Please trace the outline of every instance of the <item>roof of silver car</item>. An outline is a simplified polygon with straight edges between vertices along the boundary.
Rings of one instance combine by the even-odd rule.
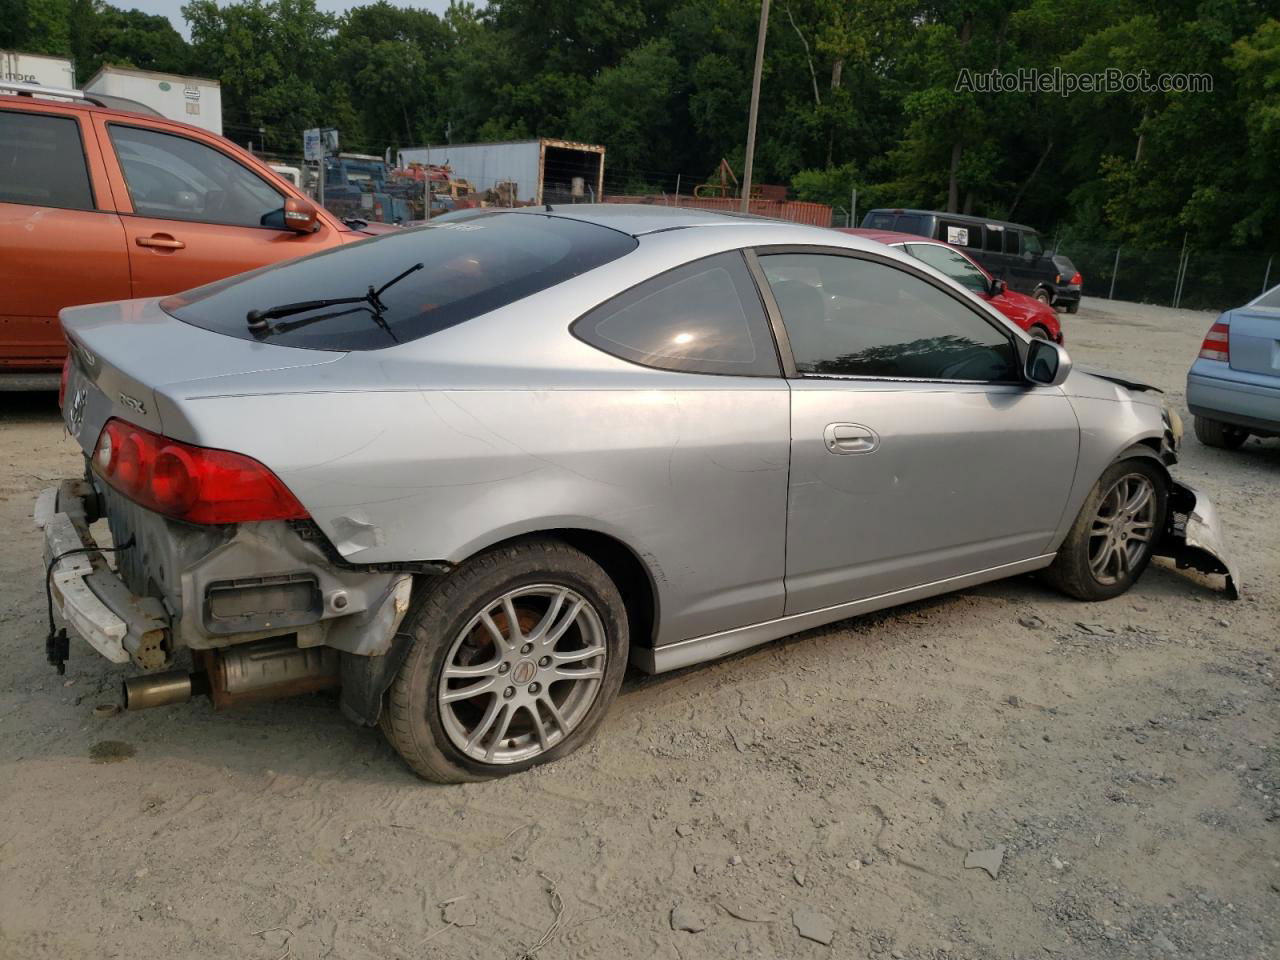
[[[596,203],[592,204],[557,204],[509,209],[490,208],[494,213],[505,212],[551,215],[592,223],[637,237],[662,231],[700,226],[725,225],[746,221],[753,225],[777,224],[787,226],[795,226],[787,222],[749,214],[660,205]]]

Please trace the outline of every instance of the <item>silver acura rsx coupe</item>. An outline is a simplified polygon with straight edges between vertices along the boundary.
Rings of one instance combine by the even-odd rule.
[[[967,291],[918,261],[872,242],[815,227],[682,209],[606,205],[472,212],[209,285],[174,297],[66,309],[61,318],[71,347],[62,404],[67,429],[85,451],[86,474],[43,492],[34,513],[45,534],[50,630],[45,652],[60,669],[68,653],[67,625],[111,661],[142,669],[123,686],[131,710],[208,694],[217,706],[334,686],[350,719],[381,728],[410,766],[425,778],[457,782],[513,772],[572,752],[592,735],[618,691],[628,662],[645,671],[668,671],[853,615],[1034,570],[1072,597],[1099,601],[1125,592],[1157,552],[1234,582],[1211,503],[1169,476],[1182,428],[1151,387],[1073,370],[1062,347],[1028,337]]]

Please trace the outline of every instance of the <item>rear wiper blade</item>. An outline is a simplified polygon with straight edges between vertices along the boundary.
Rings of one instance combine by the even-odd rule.
[[[249,330],[259,337],[264,337],[274,332],[283,332],[288,329],[294,329],[307,323],[344,315],[358,311],[339,311],[291,324],[273,325],[270,321],[302,313],[338,306],[361,304],[367,305],[374,322],[396,340],[383,315],[387,307],[381,299],[382,293],[411,274],[425,266],[420,261],[376,289],[370,284],[365,294],[359,296],[301,301],[279,305],[263,310],[252,309],[245,315]]]

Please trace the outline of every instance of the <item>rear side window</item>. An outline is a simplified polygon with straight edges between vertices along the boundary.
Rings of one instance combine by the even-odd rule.
[[[997,253],[1003,252],[1003,238],[1005,233],[1004,228],[987,225],[986,230],[984,249],[988,252]]]
[[[1006,238],[1005,247],[1005,252],[1016,255],[1022,253],[1021,242],[1022,235],[1021,231],[1009,229],[1005,231]]]
[[[668,272],[632,289],[583,316],[572,326],[572,332],[584,341],[608,353],[639,364],[676,371],[753,376],[779,376],[780,370],[769,327],[758,292],[739,252],[711,256]]]
[[[951,245],[981,249],[983,242],[983,231],[981,225],[975,224],[943,220],[940,224],[940,235],[936,238],[942,240]]]
[[[923,216],[912,214],[898,216],[894,229],[901,232],[923,235],[926,233]]]
[[[628,235],[600,226],[542,214],[500,213],[462,216],[388,234],[232,277],[164,300],[160,307],[180,320],[202,328],[248,340],[323,350],[370,350],[414,340],[467,321],[568,280],[633,251],[638,242]],[[254,333],[247,327],[247,312],[306,301],[362,297],[370,287],[380,287],[403,273],[404,277],[381,293],[383,329],[372,304],[362,301],[303,310],[270,321],[267,330]]]
[[[13,111],[0,111],[0,202],[69,209],[92,210],[94,205],[78,121],[69,117],[58,117]]]
[[[283,229],[283,195],[229,156],[204,144],[179,136],[114,124],[109,127],[112,141],[121,164],[136,214],[147,217]]]

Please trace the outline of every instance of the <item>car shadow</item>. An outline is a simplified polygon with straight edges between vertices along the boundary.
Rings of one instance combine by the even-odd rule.
[[[30,391],[14,392],[2,391],[0,395],[0,423],[27,423],[56,422],[61,419],[57,393],[52,391]]]

